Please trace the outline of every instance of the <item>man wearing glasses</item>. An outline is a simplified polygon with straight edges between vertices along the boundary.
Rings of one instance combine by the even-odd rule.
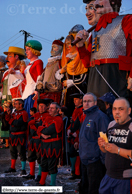
[[[101,111],[99,109],[97,105],[97,97],[92,93],[88,93],[84,95],[83,100],[83,109],[84,113],[86,116],[82,124],[79,135],[79,153],[82,165],[82,186],[83,194],[86,193],[98,194],[98,191],[101,179],[102,179],[105,173],[104,158],[105,155],[100,151],[97,141],[98,141],[99,133],[101,131],[106,132],[109,122],[109,120],[107,116]]]

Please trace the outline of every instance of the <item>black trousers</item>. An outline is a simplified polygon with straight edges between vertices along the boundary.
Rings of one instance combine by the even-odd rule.
[[[75,149],[73,144],[71,144],[69,151],[69,157],[72,158],[78,156],[79,156],[79,151],[78,153],[76,149]]]
[[[51,157],[49,156],[48,158],[45,154],[41,159],[41,166],[42,172],[49,172],[49,174],[53,174],[57,173],[57,167],[59,158],[58,157],[57,159],[55,154]]]
[[[100,160],[99,160],[95,162],[87,165],[85,165],[81,163],[82,173],[82,178],[81,193],[84,194],[99,194],[98,190],[100,185],[100,183],[105,174],[105,167],[101,162]]]
[[[11,157],[11,159],[17,159],[18,155],[19,152],[20,160],[22,161],[26,161],[26,145],[24,145],[26,144],[22,145],[19,143],[18,142],[17,146],[12,146],[11,144],[9,145]]]
[[[37,152],[35,151],[37,150],[30,151],[32,150],[28,150],[28,161],[31,162],[35,162],[33,161],[37,160],[38,164],[41,164],[41,155]]]

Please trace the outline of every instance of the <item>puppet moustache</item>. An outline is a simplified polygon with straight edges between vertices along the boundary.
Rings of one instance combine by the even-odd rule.
[[[95,8],[103,8],[105,6],[97,4],[96,3]]]

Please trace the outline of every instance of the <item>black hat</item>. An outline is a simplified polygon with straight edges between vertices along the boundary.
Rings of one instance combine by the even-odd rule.
[[[46,99],[39,99],[37,100],[38,106],[39,104],[43,104],[47,105],[53,102],[53,100],[48,98],[44,98]]]
[[[81,93],[73,93],[75,94],[71,94],[70,97],[77,98],[78,98],[82,99],[84,95]]]
[[[91,2],[92,1],[94,0],[82,0],[84,1],[82,2],[87,4]]]

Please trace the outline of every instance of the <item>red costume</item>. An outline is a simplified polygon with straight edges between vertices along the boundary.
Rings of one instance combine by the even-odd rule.
[[[74,109],[72,116],[72,120],[70,126],[67,128],[71,130],[71,134],[69,138],[69,143],[70,141],[71,145],[69,153],[71,163],[72,177],[70,178],[71,180],[79,177],[76,176],[80,176],[80,159],[79,155],[77,151],[74,147],[74,143],[77,142],[79,143],[79,133],[80,125],[78,125],[78,121],[80,120],[82,115],[83,115],[83,109],[82,105]],[[77,135],[76,137],[72,136],[72,135],[75,131]]]
[[[36,113],[31,117],[29,122],[28,123],[28,137],[30,141],[30,138],[34,137],[32,136],[37,136],[37,132],[36,134],[38,126],[41,126],[46,117],[50,115],[49,114],[48,112],[40,113],[38,112]]]
[[[71,123],[67,129],[67,130],[70,129],[71,130],[71,134],[75,132],[77,133],[78,136],[79,134],[79,125],[78,127],[76,126],[75,128],[74,124],[78,117],[79,121],[83,113],[83,109],[82,105],[78,107],[74,109],[72,116],[72,120]],[[75,138],[70,138],[70,143],[73,144],[75,144],[73,143],[77,141],[74,141],[77,139]]]
[[[36,159],[39,165],[40,165],[41,161],[41,155],[39,153],[39,146],[37,148],[36,144],[36,140],[35,138],[38,138],[38,139],[37,140],[39,141],[37,134],[38,127],[42,125],[42,122],[46,119],[49,114],[48,112],[40,113],[38,112],[34,114],[32,118],[31,116],[29,123],[28,121],[28,140],[29,138],[28,147],[28,159],[30,167],[30,173],[24,178],[29,179],[34,179],[35,177],[35,161]],[[38,181],[40,180],[41,176],[41,172],[40,172],[37,177]],[[39,145],[39,143],[37,144]]]
[[[57,115],[58,116],[52,117],[50,116],[45,119],[42,125],[42,126],[39,127],[37,133],[40,138],[41,133],[45,135],[51,135],[51,137],[47,139],[45,139],[41,138],[41,150],[40,150],[42,158],[45,154],[47,158],[48,157],[52,157],[55,153],[55,155],[57,159],[60,155],[62,146],[62,139],[63,125],[63,121],[61,116]]]
[[[22,109],[22,110],[16,112],[10,115],[6,115],[5,119],[9,122],[10,126],[10,132],[9,141],[10,145],[11,161],[11,169],[15,172],[15,163],[19,153],[20,158],[21,162],[27,163],[26,162],[26,133],[27,127],[28,115],[26,111]],[[8,172],[14,172],[12,171],[10,171],[10,168]]]

